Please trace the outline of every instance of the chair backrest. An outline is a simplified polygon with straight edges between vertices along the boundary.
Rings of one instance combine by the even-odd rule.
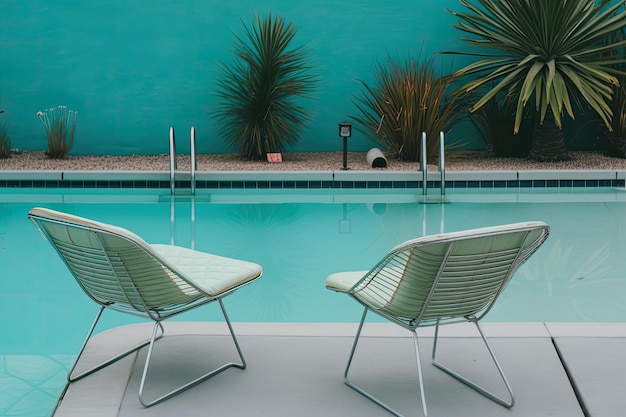
[[[154,319],[164,318],[188,304],[192,304],[205,296],[160,258],[142,238],[125,229],[60,212],[43,208],[32,208],[28,215],[44,236],[57,251],[83,290],[97,303],[112,309]]]
[[[550,227],[542,222],[527,222],[428,236],[408,241],[393,248],[351,291],[352,295],[373,307],[375,311],[404,326],[410,328],[474,319],[479,320],[486,314],[519,267],[535,252],[548,237]]]

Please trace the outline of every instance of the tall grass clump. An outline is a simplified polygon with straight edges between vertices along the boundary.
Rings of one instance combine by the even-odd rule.
[[[46,153],[50,159],[62,159],[66,157],[73,144],[77,117],[77,112],[72,110],[68,110],[67,106],[61,105],[51,108],[37,112],[37,116],[44,127],[46,131],[48,149]]]
[[[376,66],[374,80],[371,84],[361,81],[363,89],[361,96],[355,98],[354,102],[359,114],[352,119],[357,123],[356,128],[372,141],[383,146],[390,155],[401,160],[412,161],[421,161],[421,143],[422,131],[427,135],[427,160],[435,159],[439,151],[439,132],[448,133],[461,112],[462,100],[460,96],[450,96],[448,92],[453,81],[452,77],[445,75],[439,75],[433,60],[421,61],[410,57],[402,61],[388,55],[386,59],[379,62]]]

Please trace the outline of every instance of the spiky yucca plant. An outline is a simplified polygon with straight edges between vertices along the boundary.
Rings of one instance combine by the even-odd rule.
[[[297,143],[303,129],[312,118],[312,114],[296,100],[307,97],[315,90],[317,76],[311,73],[311,64],[310,51],[303,46],[292,47],[292,42],[296,34],[294,23],[287,24],[283,17],[269,15],[264,18],[256,16],[251,27],[244,25],[245,38],[236,37],[234,47],[235,61],[231,64],[218,64],[222,74],[217,87],[217,95],[220,101],[212,114],[220,123],[220,131],[227,142],[244,156],[254,159],[262,159],[270,152],[284,152],[288,146]]]
[[[477,5],[467,0],[458,0],[467,8],[467,12],[450,12],[459,19],[455,27],[468,35],[462,38],[472,50],[456,53],[477,57],[478,61],[458,71],[456,75],[470,78],[460,91],[468,92],[490,83],[495,83],[474,105],[472,110],[478,109],[503,90],[517,98],[517,105],[514,130],[520,129],[524,107],[529,104],[535,106],[538,116],[533,138],[532,158],[542,161],[552,161],[568,159],[561,128],[561,120],[564,112],[574,119],[573,101],[585,102],[609,127],[613,115],[609,104],[612,94],[611,86],[617,84],[615,63],[626,60],[623,54],[613,54],[614,59],[606,59],[607,53],[626,47],[626,42],[620,41],[606,43],[606,39],[626,25],[626,13],[621,9],[624,3],[611,0],[476,0]]]
[[[380,61],[376,66],[374,83],[370,85],[362,80],[363,91],[360,97],[355,98],[355,105],[359,114],[352,119],[357,123],[356,129],[374,142],[382,145],[392,156],[402,160],[413,161],[421,161],[421,143],[422,131],[427,134],[427,160],[433,160],[439,152],[439,135],[442,131],[447,133],[460,112],[461,99],[457,97],[448,97],[448,91],[453,80],[450,76],[439,76],[432,60],[422,62],[411,57],[404,60],[395,59],[388,55],[384,61]]]

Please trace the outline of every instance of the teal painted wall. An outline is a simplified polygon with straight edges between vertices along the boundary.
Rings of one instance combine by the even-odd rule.
[[[175,126],[180,151],[184,153],[190,125],[196,127],[198,152],[203,153],[230,152],[218,134],[215,124],[206,111],[215,101],[216,61],[230,62],[234,34],[243,35],[243,23],[249,24],[255,14],[278,14],[295,23],[297,30],[296,45],[310,44],[320,82],[314,101],[306,102],[316,116],[293,151],[340,151],[342,143],[337,134],[337,124],[355,113],[351,96],[360,92],[358,79],[371,80],[375,63],[388,53],[429,57],[435,52],[462,48],[459,33],[451,27],[455,19],[445,9],[461,9],[459,0],[360,0],[320,0],[313,2],[285,0],[254,1],[146,0],[66,0],[2,1],[0,8],[0,108],[6,110],[2,118],[8,121],[13,148],[36,150],[46,149],[45,132],[36,115],[37,111],[63,104],[79,112],[75,143],[70,154],[149,154],[168,153],[168,127]],[[349,143],[350,150],[364,151],[373,147],[371,142],[355,132]],[[437,58],[446,71],[458,67],[450,56]]]

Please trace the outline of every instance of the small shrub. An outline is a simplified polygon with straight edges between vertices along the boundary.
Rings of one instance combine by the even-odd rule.
[[[73,144],[75,130],[77,117],[77,112],[72,110],[68,110],[66,106],[60,105],[56,108],[51,108],[38,112],[37,115],[45,129],[47,134],[48,144],[48,149],[46,153],[49,158],[58,159],[62,159],[66,157]]]
[[[453,80],[450,76],[437,76],[433,60],[422,62],[408,57],[403,63],[388,56],[384,62],[379,62],[375,72],[375,82],[371,85],[361,81],[364,91],[354,102],[360,115],[353,117],[358,130],[371,140],[383,146],[392,156],[401,160],[420,161],[422,131],[427,134],[427,161],[435,159],[439,151],[439,132],[448,133],[452,125],[460,114],[462,99],[458,96],[449,96],[448,91]]]

